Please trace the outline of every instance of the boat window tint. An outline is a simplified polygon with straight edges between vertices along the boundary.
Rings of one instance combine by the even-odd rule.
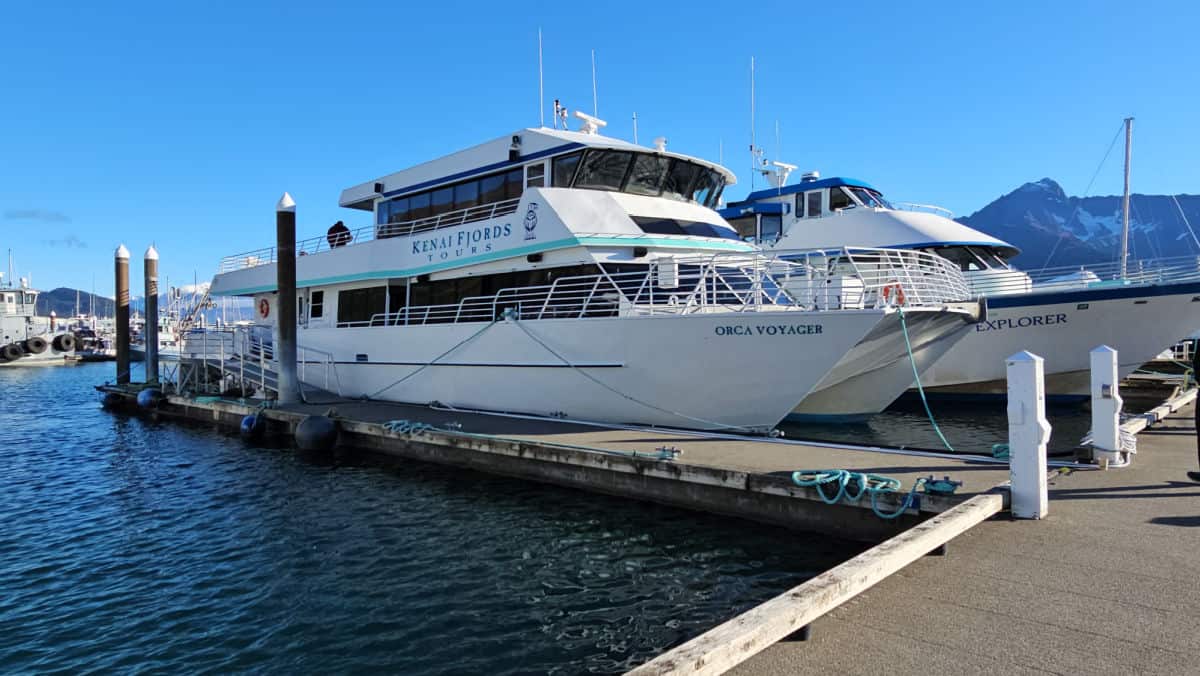
[[[755,241],[757,236],[757,216],[752,214],[728,221],[742,239],[746,241]]]
[[[599,150],[591,150],[586,154],[578,176],[575,181],[575,186],[579,188],[615,191],[620,191],[633,156],[632,152]]]
[[[523,171],[520,167],[505,173],[505,199],[517,199],[521,197],[523,190],[524,182]]]
[[[780,237],[782,233],[782,216],[778,214],[764,214],[761,218],[761,228],[760,243],[772,243],[777,241]]]
[[[527,166],[526,173],[526,187],[544,187],[544,178],[545,166],[543,162],[539,162]]]
[[[686,199],[690,196],[692,188],[702,170],[700,166],[683,160],[675,159],[672,163],[663,187],[663,195],[671,197]]]
[[[854,207],[855,203],[842,187],[835,187],[830,189],[830,203],[829,207],[831,212],[841,209],[848,209]]]
[[[480,200],[482,204],[488,204],[505,199],[505,177],[502,173],[485,177],[480,180]]]
[[[454,187],[454,210],[469,208],[480,204],[479,195],[479,181],[471,181],[459,184]]]
[[[312,291],[310,295],[309,316],[311,318],[321,318],[323,315],[324,290],[318,290],[316,291]]]
[[[395,223],[404,222],[410,220],[409,213],[409,205],[410,203],[408,198],[401,198],[390,201],[389,219],[386,223]]]
[[[382,324],[382,319],[375,316],[382,315],[386,310],[386,287],[380,286],[362,289],[345,290],[338,293],[338,306],[337,319],[338,323],[351,323],[368,324],[373,321],[377,324]]]
[[[633,216],[632,220],[647,234],[688,235],[702,237],[741,240],[741,237],[737,231],[727,226],[694,221],[666,218],[638,216]]]
[[[876,194],[872,191],[859,187],[853,187],[849,189],[858,199],[865,206],[874,208],[885,206],[876,198]]]
[[[433,190],[431,200],[431,215],[435,216],[443,214],[449,211],[453,210],[454,188],[450,186]]]
[[[660,155],[640,154],[636,157],[626,190],[630,194],[656,196],[661,192],[663,180],[671,159]]]
[[[577,167],[582,156],[582,152],[577,152],[567,155],[556,157],[553,161],[553,168],[552,185],[556,187],[570,187],[572,183]]]
[[[693,200],[698,203],[707,206],[711,206],[709,203],[719,183],[719,176],[714,171],[702,171],[693,189]]]
[[[409,219],[413,220],[426,218],[430,216],[430,193],[422,193],[410,197]]]
[[[990,268],[999,269],[1007,269],[1008,265],[1004,261],[994,250],[984,247],[970,247],[970,251],[976,255],[980,259]]]
[[[932,249],[933,252],[957,265],[964,272],[984,270],[988,267],[973,253],[966,246],[956,246],[952,247],[936,247]]]
[[[805,193],[807,197],[807,207],[806,218],[816,218],[822,215],[822,190],[810,191]]]

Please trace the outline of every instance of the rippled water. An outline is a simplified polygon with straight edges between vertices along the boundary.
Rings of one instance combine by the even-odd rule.
[[[155,422],[101,412],[90,386],[111,376],[111,363],[71,367],[0,369],[0,671],[9,672],[89,671],[248,671],[272,673],[378,671],[414,674],[620,672],[853,555],[855,546],[714,517],[421,464],[398,465],[353,455],[326,462],[282,449],[253,447],[207,428]]]

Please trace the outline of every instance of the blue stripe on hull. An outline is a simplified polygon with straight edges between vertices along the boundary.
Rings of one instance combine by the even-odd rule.
[[[1079,303],[1132,298],[1195,294],[1200,295],[1200,281],[1194,282],[1120,286],[1081,289],[1066,291],[1033,292],[1026,294],[991,296],[987,298],[988,308],[1008,308],[1029,307],[1068,303]]]

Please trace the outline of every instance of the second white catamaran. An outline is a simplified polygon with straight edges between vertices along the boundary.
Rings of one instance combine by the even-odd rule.
[[[799,406],[801,413],[836,416],[870,414],[882,409],[912,382],[913,362],[925,369],[981,318],[978,303],[952,304],[969,296],[962,273],[937,256],[917,252],[845,251],[834,261],[823,254],[808,261],[783,262],[748,245],[714,209],[733,174],[707,161],[598,135],[599,121],[583,115],[582,130],[528,129],[344,190],[340,202],[343,207],[374,212],[375,224],[353,230],[338,222],[323,236],[297,242],[301,363],[323,362],[333,369],[342,395],[599,421],[708,429],[768,430]],[[226,257],[213,280],[211,294],[253,297],[259,331],[266,334],[277,320],[275,250],[271,248]],[[901,312],[894,296],[902,279],[906,300]],[[329,382],[325,380],[300,375],[313,386]]]

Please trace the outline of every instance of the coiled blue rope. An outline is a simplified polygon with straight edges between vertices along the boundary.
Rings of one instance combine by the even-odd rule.
[[[885,511],[878,505],[879,495],[897,493],[903,484],[899,479],[882,475],[840,469],[836,470],[799,471],[792,473],[792,480],[798,486],[815,488],[822,500],[827,504],[833,505],[843,501],[858,502],[865,495],[870,495],[871,509],[878,517],[888,520],[895,519],[912,507],[917,493],[928,479],[922,478],[917,480],[896,511]],[[826,485],[835,484],[838,490],[832,497],[826,492]]]

